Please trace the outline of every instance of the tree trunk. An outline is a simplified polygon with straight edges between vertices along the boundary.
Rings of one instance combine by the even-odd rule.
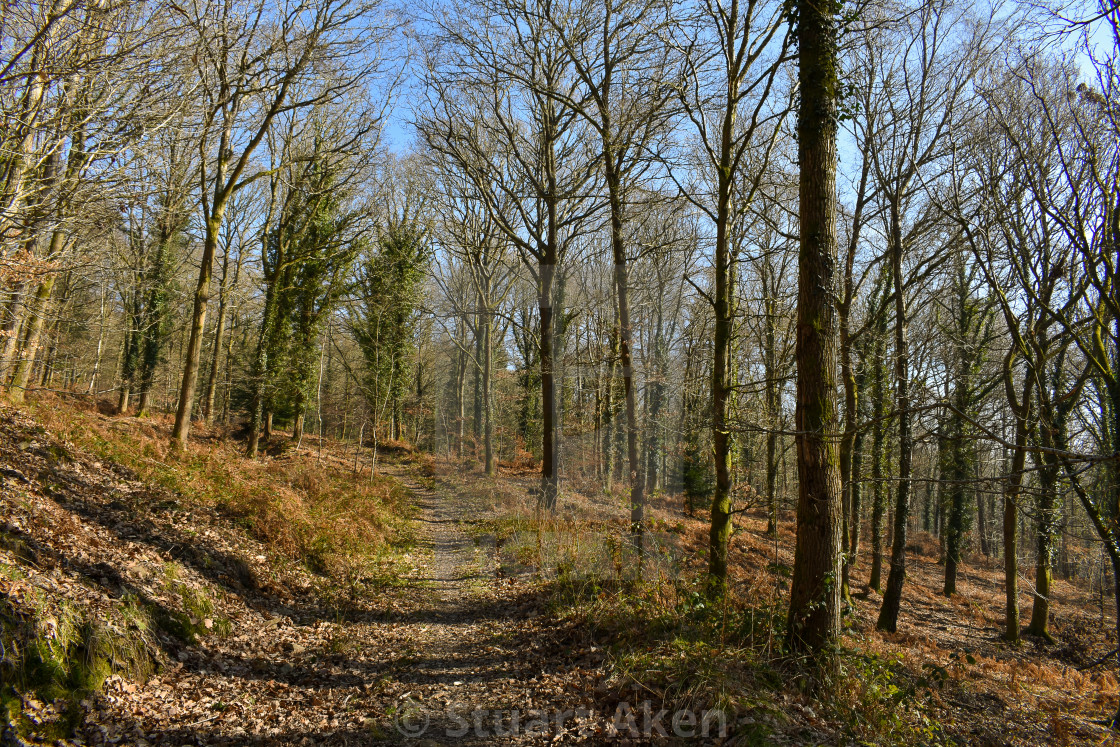
[[[481,328],[482,342],[482,392],[484,427],[484,446],[485,474],[489,477],[497,473],[497,461],[494,446],[493,402],[492,381],[493,349],[492,314],[489,308],[484,308]]]
[[[274,331],[278,323],[278,278],[282,256],[280,256],[271,276],[266,277],[266,292],[259,336],[252,371],[252,387],[250,403],[250,417],[247,450],[247,456],[252,459],[258,455],[261,431],[264,421],[267,396],[266,390],[272,363],[268,357],[272,349]]]
[[[1049,641],[1053,640],[1049,630],[1050,598],[1053,580],[1054,535],[1056,522],[1055,511],[1055,502],[1056,474],[1052,474],[1049,467],[1039,470],[1040,479],[1038,507],[1036,573],[1031,619],[1026,632],[1043,638]]]
[[[714,595],[722,594],[726,588],[729,542],[732,527],[731,478],[731,437],[727,422],[731,405],[732,301],[734,294],[734,276],[731,265],[728,230],[730,203],[729,151],[725,151],[719,181],[720,202],[717,214],[717,234],[715,252],[715,276],[713,358],[711,378],[712,414],[712,436],[715,472],[715,484],[711,507],[709,542],[709,588]]]
[[[623,236],[623,210],[620,177],[615,171],[615,155],[609,141],[609,135],[604,135],[604,159],[606,166],[606,177],[611,213],[611,239],[614,264],[614,286],[619,315],[619,351],[622,374],[627,427],[626,436],[630,492],[631,522],[630,529],[633,545],[640,558],[644,551],[644,513],[645,509],[644,476],[639,455],[639,432],[637,416],[637,392],[634,383],[632,349],[633,332],[630,314],[628,265]],[[609,122],[606,118],[604,132],[610,133]]]
[[[198,282],[195,290],[189,337],[186,350],[181,388],[172,439],[180,448],[185,446],[189,435],[191,414],[195,397],[207,307],[210,295],[210,285],[218,235],[225,206],[216,205],[213,214],[207,221],[206,232],[200,266]]]
[[[1004,490],[1003,501],[1003,520],[1006,607],[1004,639],[1015,642],[1020,640],[1020,617],[1017,580],[1018,572],[1018,505],[1026,459],[1026,448],[1029,425],[1025,416],[1016,418],[1015,435],[1015,447],[1011,467]],[[1025,395],[1029,399],[1029,389]]]
[[[541,505],[549,511],[555,511],[558,486],[556,476],[557,443],[555,385],[553,355],[553,345],[554,325],[552,303],[553,276],[555,269],[555,256],[550,264],[547,260],[539,265],[539,297],[540,333],[539,348],[541,372],[542,412],[542,464]]]
[[[474,360],[476,364],[473,369],[473,407],[472,428],[474,456],[478,458],[478,445],[482,437],[483,427],[483,401],[481,359],[483,355],[482,320],[484,313],[480,304],[476,310],[474,350]]]
[[[217,382],[225,331],[228,302],[224,269],[222,282],[219,292],[219,304],[216,322],[213,346],[213,352],[210,369],[203,398],[203,412],[207,426],[212,424],[214,419],[214,407]],[[224,263],[228,265],[228,258]]]
[[[945,566],[943,592],[945,596],[951,596],[956,593],[956,583],[957,571],[961,556],[961,547],[964,539],[965,503],[965,492],[961,481],[961,477],[957,472],[953,472],[948,478],[954,481],[950,487],[949,496],[949,511],[947,531],[945,533]]]
[[[986,559],[990,554],[990,550],[986,527],[987,523],[986,508],[985,504],[986,500],[984,495],[977,493],[976,497],[977,513],[977,539],[981,554]]]
[[[455,453],[458,458],[462,458],[465,434],[465,390],[467,361],[465,352],[460,350],[456,359],[455,384],[456,419],[456,432]]]
[[[1039,482],[1037,505],[1037,543],[1036,576],[1031,619],[1026,632],[1053,642],[1049,629],[1050,598],[1053,579],[1054,540],[1059,520],[1060,505],[1057,500],[1057,491],[1060,465],[1057,456],[1051,453],[1043,454],[1035,453],[1035,460]],[[1038,384],[1039,400],[1047,405],[1044,409],[1040,408],[1039,439],[1042,446],[1049,449],[1064,447],[1065,418],[1069,406],[1063,403],[1055,405],[1049,402],[1050,397],[1045,380],[1041,379]]]
[[[8,374],[15,364],[25,310],[26,281],[15,281],[9,291],[9,298],[5,305],[4,320],[2,335],[4,339],[3,351],[0,355],[0,382],[5,382],[9,379]]]
[[[849,526],[849,567],[856,567],[861,540],[862,504],[862,489],[861,474],[863,458],[863,448],[864,436],[863,432],[857,432],[854,440],[852,457],[850,498],[851,502]]]
[[[766,475],[767,524],[766,535],[776,537],[778,533],[778,511],[777,488],[778,466],[777,450],[779,434],[776,432],[777,424],[772,424],[766,440],[766,452],[767,456]]]
[[[94,363],[92,372],[86,393],[94,397],[95,403],[98,393],[97,388],[97,384],[102,362],[106,329],[106,289],[104,281],[101,288],[99,311],[99,331]]]
[[[907,328],[907,314],[902,269],[903,245],[902,241],[899,208],[896,198],[891,205],[891,257],[894,293],[895,319],[895,358],[896,406],[899,425],[899,460],[890,570],[877,625],[878,629],[890,632],[896,631],[905,576],[907,527],[910,509],[910,497],[913,445],[911,425],[909,382],[909,354]]]
[[[23,402],[26,389],[29,383],[55,279],[55,275],[51,273],[46,276],[39,285],[35,295],[28,307],[28,314],[24,324],[25,330],[21,351],[14,370],[10,388],[10,399],[17,404]],[[61,231],[56,233],[61,244]]]
[[[661,427],[661,420],[664,401],[664,367],[663,344],[659,322],[657,338],[654,343],[654,354],[655,380],[649,383],[649,408],[647,420],[649,430],[646,453],[647,459],[646,477],[647,487],[650,491],[658,489],[659,465],[663,451]]]
[[[603,465],[603,486],[605,491],[611,492],[613,485],[615,466],[615,437],[616,419],[615,384],[617,361],[617,324],[611,328],[609,361],[607,367],[605,390],[603,449],[602,459]]]
[[[234,339],[234,331],[237,326],[237,317],[235,316],[231,325],[230,333],[227,335],[226,350],[224,358],[224,365],[225,371],[224,382],[225,395],[223,398],[223,404],[222,421],[223,425],[228,426],[231,420],[231,405],[230,401],[232,393],[232,350]]]
[[[841,579],[841,594],[843,599],[850,603],[850,571],[855,558],[852,543],[853,534],[858,536],[858,530],[849,528],[858,524],[858,508],[853,501],[853,486],[859,477],[853,474],[853,461],[858,415],[858,395],[854,370],[851,359],[851,344],[848,332],[847,312],[843,309],[840,314],[840,344],[841,378],[843,382],[845,402],[845,420],[843,436],[840,443],[839,456],[840,475],[842,490],[841,504],[844,513],[842,545],[843,555]]]
[[[943,476],[949,499],[945,502],[949,508],[947,526],[944,534],[945,566],[943,592],[945,596],[952,596],[956,591],[956,579],[963,545],[967,505],[966,481],[968,477],[965,451],[966,445],[963,440],[963,420],[958,413],[963,412],[965,404],[963,396],[956,396],[957,411],[950,414],[949,436],[945,443],[946,461]],[[958,393],[963,392],[968,385],[961,379],[957,384]]]
[[[835,433],[837,426],[836,397],[836,360],[837,326],[834,275],[838,251],[836,213],[838,36],[837,21],[831,6],[799,1],[796,31],[799,53],[799,80],[801,95],[798,118],[800,237],[796,352],[797,370],[796,436],[799,485],[796,545],[787,633],[790,647],[816,655],[829,653],[838,643],[840,628],[840,601],[841,489]]]

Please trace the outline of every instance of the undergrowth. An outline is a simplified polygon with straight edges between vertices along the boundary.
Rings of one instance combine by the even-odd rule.
[[[391,576],[385,569],[393,564],[393,557],[414,543],[408,494],[396,481],[381,477],[372,480],[330,463],[319,463],[314,454],[285,454],[275,459],[252,460],[245,458],[239,443],[214,438],[204,444],[194,443],[183,449],[172,449],[164,425],[154,420],[108,419],[71,407],[59,407],[48,397],[32,404],[35,416],[49,429],[81,449],[130,469],[143,481],[160,487],[186,502],[214,508],[280,555],[301,562],[312,572],[342,582],[355,591],[380,584]]]
[[[858,744],[937,744],[943,739],[935,722],[927,717],[925,707],[938,683],[912,677],[899,656],[883,657],[849,648],[840,652],[837,668],[825,673],[793,657],[784,649],[785,608],[779,597],[762,593],[732,595],[713,601],[703,591],[702,580],[680,572],[635,575],[636,563],[624,554],[616,572],[604,576],[563,571],[545,585],[554,614],[585,626],[606,650],[610,687],[619,700],[650,699],[662,708],[698,710],[717,709],[734,716],[735,730],[750,744],[765,744],[778,737],[804,740],[835,739]]]
[[[18,602],[6,595],[0,599],[0,709],[6,729],[14,726],[19,734],[59,738],[70,735],[81,713],[78,703],[85,697],[100,692],[107,678],[114,674],[142,682],[155,670],[157,659],[151,619],[145,606],[132,597],[121,599],[112,609],[100,611],[96,620],[67,600],[53,600],[33,586],[23,584]],[[18,566],[0,562],[0,574],[7,582],[18,582],[24,577]],[[28,698],[33,696],[47,706],[28,710]]]

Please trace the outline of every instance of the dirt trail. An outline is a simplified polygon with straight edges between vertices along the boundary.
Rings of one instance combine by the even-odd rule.
[[[469,496],[453,491],[442,491],[422,485],[410,472],[397,468],[387,472],[402,483],[411,493],[418,512],[418,521],[421,525],[420,546],[432,555],[427,565],[429,589],[436,591],[436,596],[424,595],[430,605],[433,616],[444,616],[459,612],[470,612],[464,606],[472,596],[472,582],[476,588],[480,582],[495,580],[492,552],[494,547],[490,538],[479,535],[469,536],[466,529],[480,521],[485,508],[479,501],[472,501]]]
[[[461,491],[424,486],[407,471],[395,470],[391,473],[411,491],[418,509],[421,528],[420,545],[427,555],[422,574],[410,595],[414,598],[412,643],[422,656],[410,670],[400,672],[398,682],[409,685],[408,692],[398,693],[393,725],[399,736],[410,737],[423,744],[529,744],[579,740],[574,712],[581,706],[570,689],[561,685],[565,667],[547,636],[536,634],[541,614],[534,599],[520,596],[514,587],[497,579],[493,539],[474,529],[487,513],[481,501]],[[563,726],[557,727],[557,718],[566,711]]]

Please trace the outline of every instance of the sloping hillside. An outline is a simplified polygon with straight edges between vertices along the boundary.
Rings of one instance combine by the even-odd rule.
[[[410,477],[415,467],[389,465],[413,490],[394,477],[352,473],[353,457],[333,451],[286,451],[260,463],[242,460],[235,445],[218,439],[179,455],[165,451],[165,423],[113,418],[51,399],[36,406],[49,429],[17,409],[0,407],[0,576],[6,742],[81,744],[396,744],[401,703],[450,703],[449,690],[466,687],[455,699],[520,704],[535,702],[577,707],[598,684],[592,661],[570,646],[571,632],[563,626],[542,629],[537,588],[494,578],[492,552],[458,526],[469,509],[434,496]],[[426,521],[413,521],[415,490]]]

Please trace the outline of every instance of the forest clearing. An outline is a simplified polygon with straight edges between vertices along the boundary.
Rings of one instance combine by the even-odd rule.
[[[101,744],[1102,744],[1120,742],[1120,2],[1105,0],[48,0],[0,4],[0,745]]]

